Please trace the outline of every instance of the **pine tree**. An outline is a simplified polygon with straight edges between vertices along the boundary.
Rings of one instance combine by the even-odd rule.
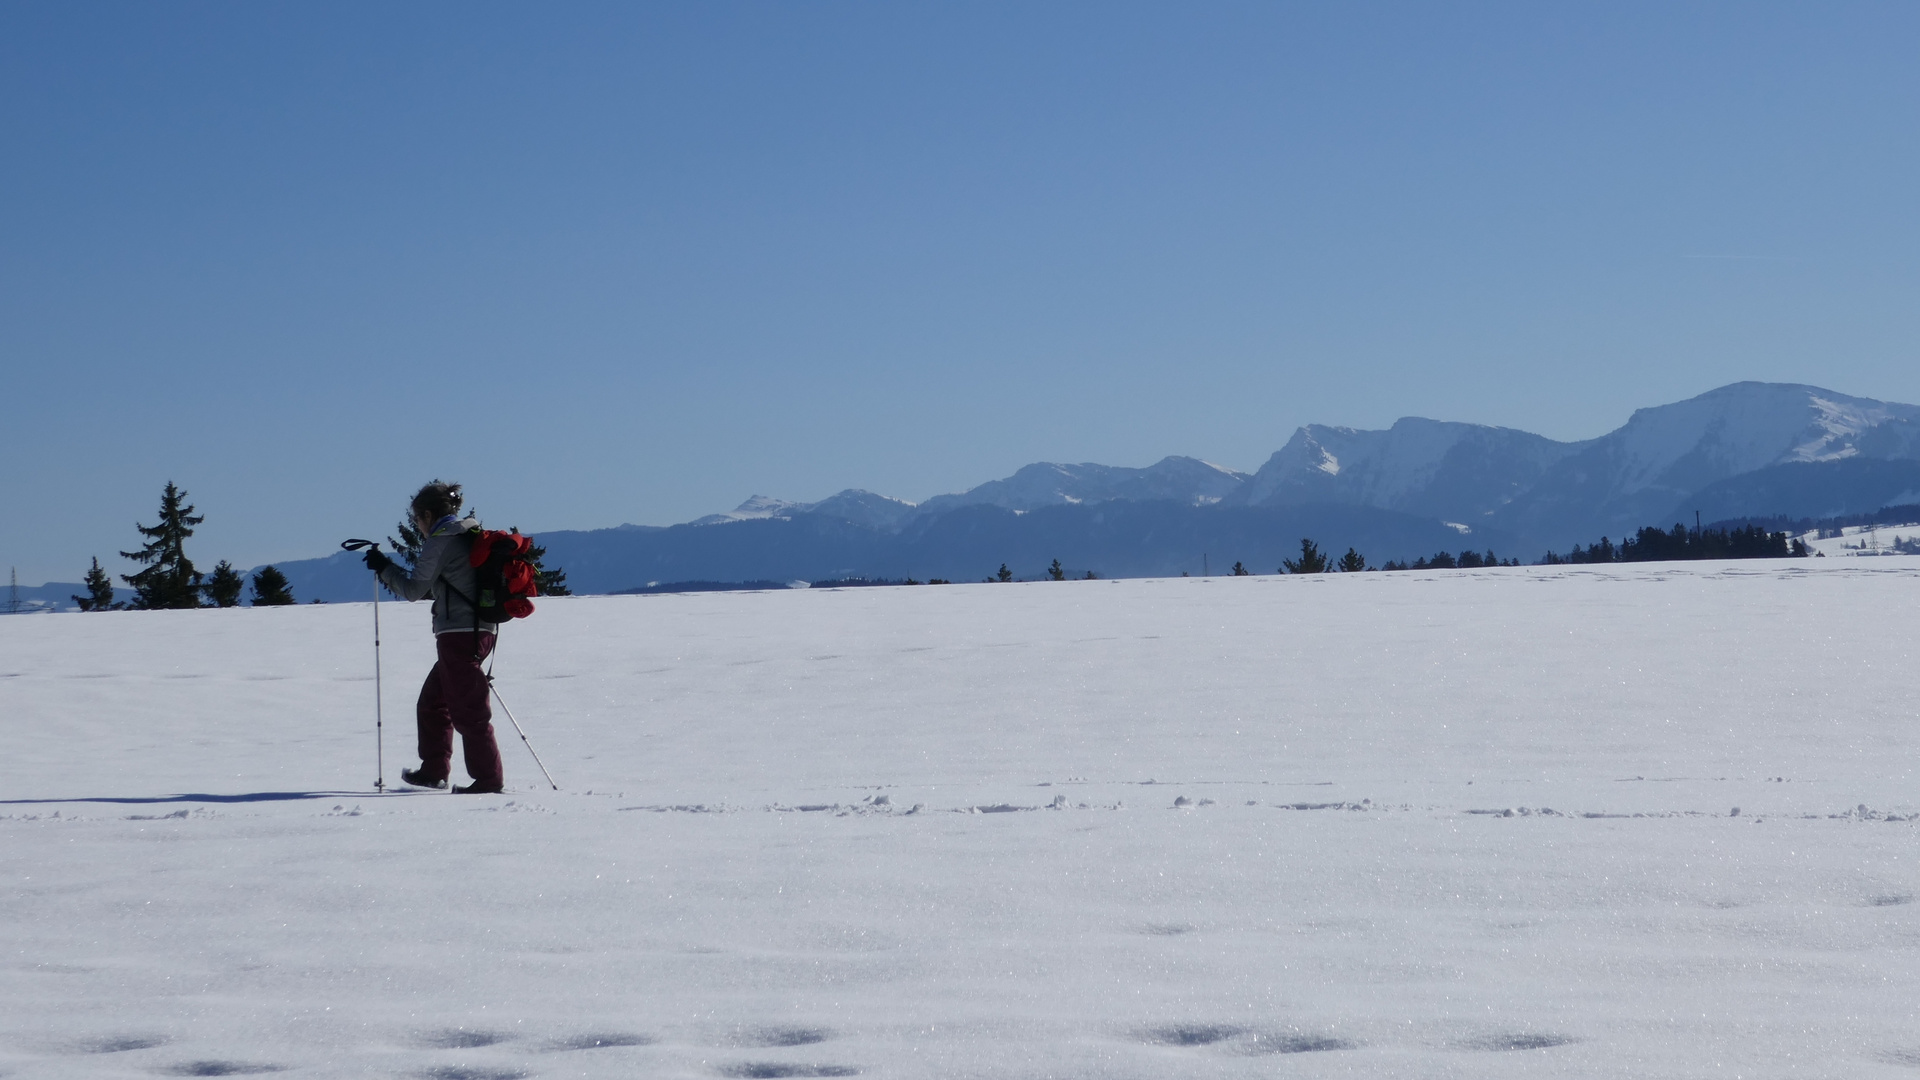
[[[1362,572],[1368,569],[1366,558],[1350,546],[1347,553],[1341,557],[1337,565],[1339,571],[1347,573]]]
[[[1013,575],[1006,564],[1002,563],[994,579],[1002,583],[1011,582],[1013,579]]]
[[[1054,581],[1060,581],[1065,580],[1066,576],[1065,572],[1059,560],[1056,557],[1052,562],[1048,572],[1049,578]]]
[[[110,578],[100,566],[97,557],[93,557],[91,569],[85,577],[84,582],[89,591],[89,595],[85,597],[75,595],[71,597],[83,612],[117,610],[122,606],[115,602]]]
[[[205,521],[203,516],[194,516],[194,507],[186,504],[186,493],[169,480],[163,493],[159,522],[151,528],[136,523],[136,527],[149,541],[140,551],[119,553],[124,557],[146,565],[146,570],[122,578],[138,592],[130,607],[146,610],[194,608],[200,606],[201,576],[184,553],[184,541],[193,534],[193,527]]]
[[[538,593],[542,596],[564,596],[573,595],[565,583],[566,575],[564,568],[556,567],[549,569],[542,564],[547,551],[545,547],[531,540],[526,560],[535,568]],[[516,526],[510,531],[519,534]]]
[[[288,580],[282,572],[268,564],[255,573],[252,578],[253,606],[279,606],[292,605],[296,602],[291,592]]]
[[[1289,574],[1310,574],[1327,572],[1329,568],[1329,560],[1325,553],[1321,551],[1313,540],[1304,537],[1301,541],[1301,554],[1299,560],[1283,560],[1283,571]]]
[[[207,582],[205,589],[208,597],[217,607],[224,608],[236,606],[239,602],[245,584],[244,580],[227,560],[223,559],[217,563]]]
[[[1249,576],[1250,572],[1244,566],[1242,562],[1236,561],[1233,566],[1231,572],[1232,576]]]
[[[415,564],[427,538],[413,524],[409,517],[404,516],[397,526],[398,538],[390,535],[387,543],[392,550],[394,560],[404,566],[410,573]]]

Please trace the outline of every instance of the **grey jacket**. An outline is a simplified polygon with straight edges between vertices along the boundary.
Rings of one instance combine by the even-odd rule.
[[[475,596],[477,589],[476,570],[468,563],[473,541],[471,530],[481,527],[477,518],[443,519],[427,537],[410,576],[398,562],[389,566],[380,573],[381,581],[397,595],[410,602],[431,594],[433,598],[432,629],[435,635],[457,632],[472,632],[475,628],[474,610],[468,598]],[[482,621],[477,626],[481,632],[496,633],[498,624]]]

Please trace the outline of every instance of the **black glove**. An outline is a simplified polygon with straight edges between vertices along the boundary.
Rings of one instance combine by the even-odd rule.
[[[368,549],[364,557],[364,561],[368,568],[377,574],[382,572],[388,567],[393,565],[393,561],[376,547]]]

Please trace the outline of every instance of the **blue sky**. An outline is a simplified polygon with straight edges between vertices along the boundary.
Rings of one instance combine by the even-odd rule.
[[[0,4],[0,362],[7,419],[0,429],[0,558],[28,582],[78,579],[93,554],[114,569],[173,478],[209,517],[189,551],[205,566],[307,557],[391,525],[414,486],[435,475],[462,479],[491,523],[533,530],[682,521],[759,493],[810,500],[853,486],[918,500],[1050,459],[1142,466],[1174,452],[1253,470],[1303,422],[1382,427],[1403,414],[1493,423],[1574,439],[1604,433],[1632,411],[1742,379],[1805,381],[1864,396],[1920,402],[1918,5],[1698,4],[789,4],[353,5]]]

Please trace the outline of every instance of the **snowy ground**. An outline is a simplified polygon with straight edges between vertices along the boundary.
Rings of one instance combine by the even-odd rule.
[[[1838,536],[1822,537],[1815,533],[1802,534],[1800,538],[1810,550],[1825,556],[1881,556],[1906,554],[1899,549],[1920,542],[1920,523],[1908,523],[1844,528]]]
[[[509,795],[375,794],[369,606],[0,618],[0,1073],[21,1077],[232,1075],[468,1077],[1920,1077],[1920,730],[1914,700],[1920,559],[1896,558],[586,598],[547,602],[502,643],[500,685],[563,789],[549,791],[503,721]],[[424,606],[386,605],[387,779],[411,759],[410,698],[430,655]]]

